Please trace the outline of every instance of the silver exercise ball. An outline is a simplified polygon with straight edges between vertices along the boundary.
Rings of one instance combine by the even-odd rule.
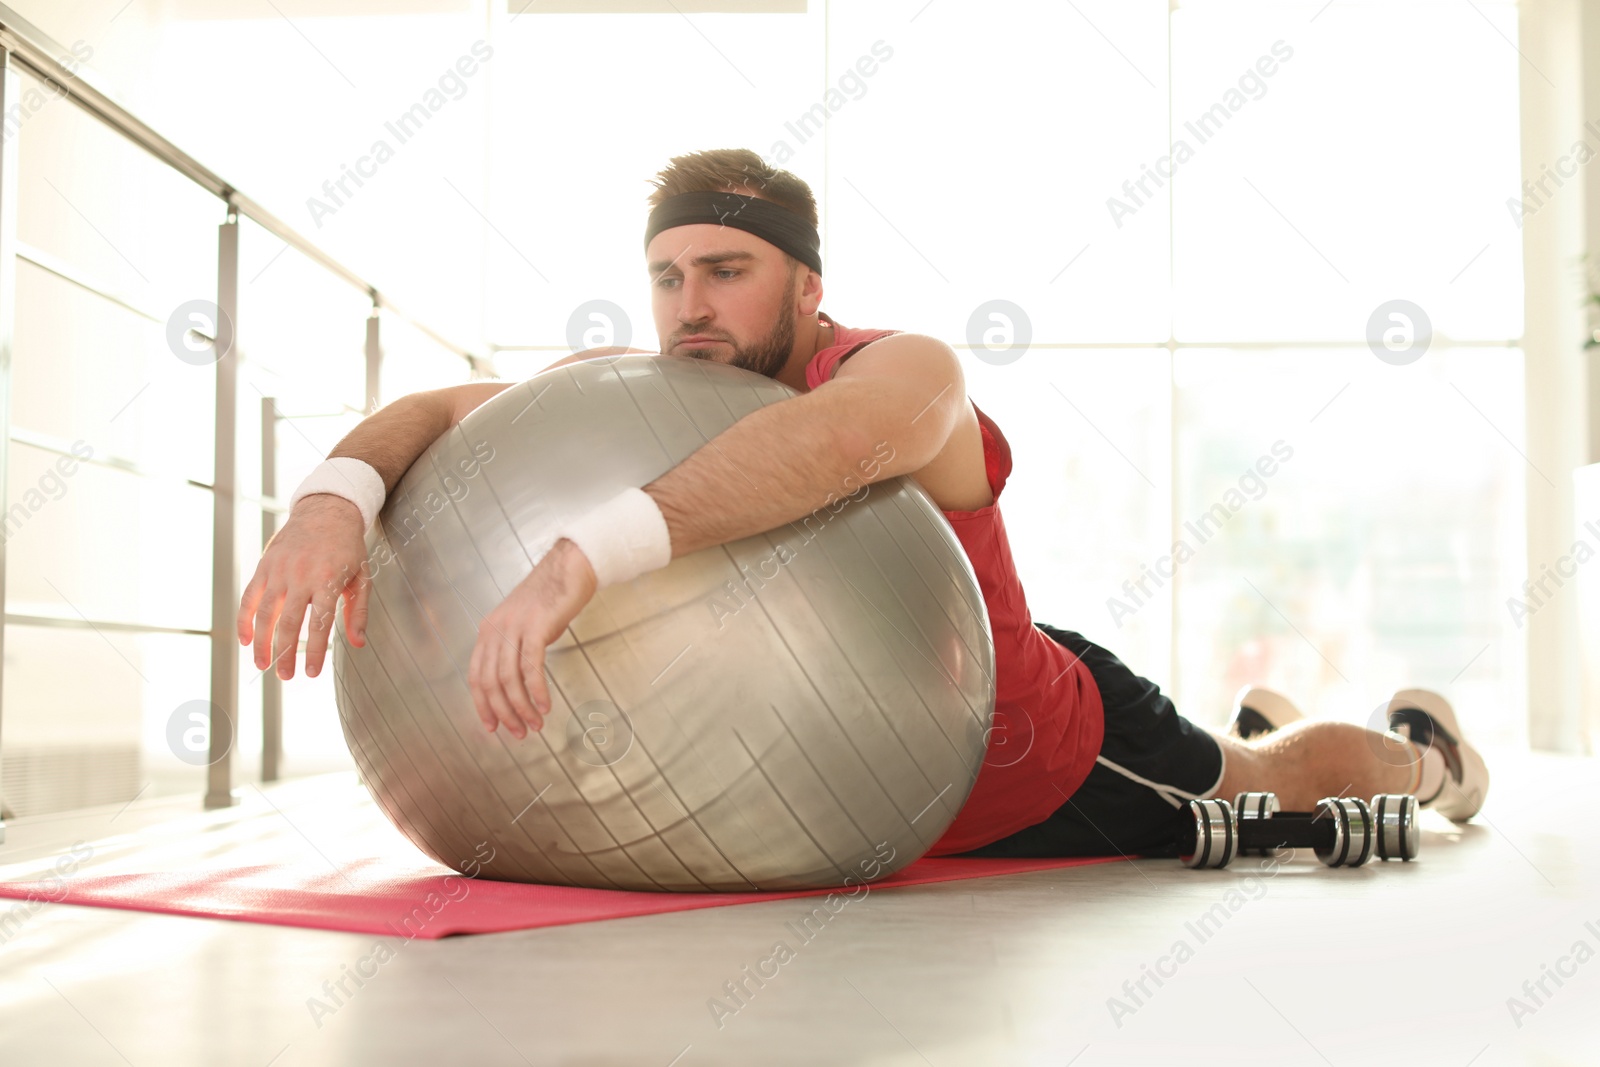
[[[912,479],[851,480],[804,520],[674,560],[669,566],[599,592],[545,655],[552,705],[542,730],[517,740],[502,728],[489,734],[474,711],[466,677],[479,623],[543,557],[561,520],[658,478],[750,412],[797,395],[783,383],[741,369],[690,358],[635,355],[592,359],[543,373],[488,400],[426,451],[403,477],[367,538],[373,577],[366,648],[351,648],[339,620],[333,659],[342,729],[366,786],[393,823],[424,852],[455,870],[496,879],[628,890],[719,891],[778,890],[852,885],[881,878],[921,857],[955,818],[980,771],[995,700],[993,647],[984,603],[969,562],[939,508]],[[883,444],[860,468],[870,475],[890,453]],[[757,486],[737,476],[726,491],[743,497]]]

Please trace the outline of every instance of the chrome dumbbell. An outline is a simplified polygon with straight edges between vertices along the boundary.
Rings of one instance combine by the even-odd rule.
[[[1370,804],[1357,798],[1323,798],[1312,812],[1283,812],[1273,793],[1240,793],[1232,804],[1218,799],[1189,801],[1192,825],[1186,826],[1178,844],[1181,861],[1190,868],[1224,868],[1239,854],[1264,854],[1283,847],[1312,849],[1324,864],[1331,867],[1362,866],[1372,858],[1408,860],[1415,858],[1420,848],[1416,798],[1408,794],[1379,794]]]

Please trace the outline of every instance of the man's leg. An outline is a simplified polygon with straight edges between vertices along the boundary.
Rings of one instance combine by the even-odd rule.
[[[1288,811],[1309,811],[1324,797],[1352,796],[1368,800],[1378,793],[1416,793],[1423,763],[1416,745],[1394,734],[1377,732],[1344,722],[1304,720],[1293,722],[1254,741],[1244,741],[1211,730],[1222,748],[1226,762],[1222,780],[1214,795],[1230,801],[1240,792],[1274,792],[1282,809]]]
[[[1274,791],[1285,810],[1307,810],[1322,796],[1370,797],[1380,792],[1415,794],[1421,804],[1457,821],[1469,819],[1482,807],[1491,777],[1481,754],[1464,739],[1455,711],[1441,694],[1425,689],[1403,689],[1394,694],[1385,713],[1390,728],[1382,733],[1345,723],[1305,720],[1283,694],[1254,688],[1241,692],[1234,722],[1238,728],[1250,727],[1245,740],[1230,733],[1217,736],[1228,765],[1215,795],[1231,800],[1240,791]]]

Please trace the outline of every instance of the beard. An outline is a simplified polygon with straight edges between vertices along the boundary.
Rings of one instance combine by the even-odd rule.
[[[733,340],[728,341],[734,353],[728,364],[775,379],[783,370],[792,354],[796,333],[794,307],[785,300],[780,306],[771,328],[766,335],[747,346],[741,346]],[[798,263],[791,262],[784,290],[785,294],[793,294]],[[692,351],[687,353],[695,358],[707,358]]]
[[[792,309],[781,308],[767,334],[745,347],[730,339],[724,342],[733,347],[733,355],[726,364],[774,378],[782,371],[791,356],[796,334],[795,322]],[[688,350],[680,354],[699,359],[712,359],[709,355],[697,350]]]
[[[734,344],[734,355],[729,364],[774,379],[780,374],[791,356],[796,333],[794,317],[789,308],[781,308],[771,329],[766,336],[746,347]]]

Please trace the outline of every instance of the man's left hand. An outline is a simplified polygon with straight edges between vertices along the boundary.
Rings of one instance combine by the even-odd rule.
[[[561,538],[520,585],[483,619],[471,657],[468,681],[478,716],[491,733],[502,723],[518,740],[526,736],[527,729],[540,730],[551,704],[543,669],[545,652],[596,594],[599,581],[585,554],[573,542]]]

